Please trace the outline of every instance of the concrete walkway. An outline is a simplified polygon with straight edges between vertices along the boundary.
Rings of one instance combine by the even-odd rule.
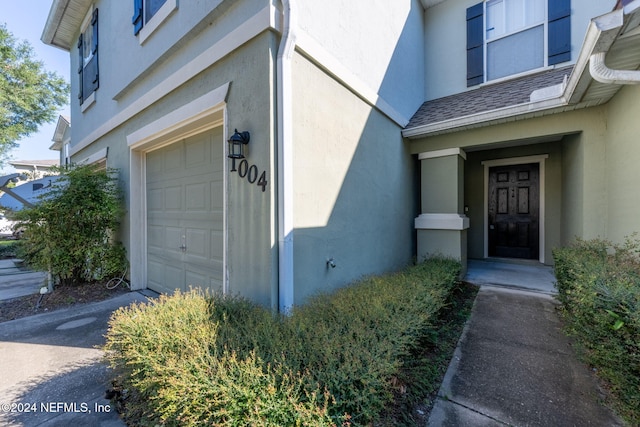
[[[578,361],[570,341],[561,330],[562,326],[556,312],[557,303],[549,293],[548,267],[476,261],[469,263],[468,281],[474,282],[480,279],[481,286],[470,317],[446,374],[428,423],[429,426],[459,427],[464,426],[617,426],[622,424],[612,413],[600,403],[602,397],[595,378],[586,366]],[[540,286],[536,285],[536,270],[539,274]],[[495,281],[504,286],[487,285]],[[498,271],[505,271],[505,275],[497,275]]]
[[[479,260],[468,260],[467,271],[465,278],[466,281],[479,285],[488,285],[486,284],[525,289],[536,292],[551,294],[557,293],[554,285],[555,279],[552,267],[541,264],[537,262],[529,261],[503,260],[499,259]]]
[[[120,427],[125,426],[116,411],[104,397],[109,385],[110,375],[107,367],[102,361],[102,351],[95,347],[103,344],[109,317],[113,311],[132,302],[146,300],[139,292],[131,292],[106,301],[71,308],[0,323],[0,426],[87,426]]]
[[[46,273],[42,272],[35,272],[23,269],[17,266],[15,259],[2,259],[0,262],[0,299],[5,300],[35,294],[37,294],[42,286],[46,286]]]

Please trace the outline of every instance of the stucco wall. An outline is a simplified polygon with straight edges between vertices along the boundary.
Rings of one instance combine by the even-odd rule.
[[[430,100],[468,90],[466,84],[466,8],[478,4],[479,0],[448,0],[428,9],[425,13],[425,34],[426,46],[425,59],[426,99]],[[572,4],[571,35],[572,63],[576,60],[583,42],[589,20],[612,10],[616,2],[615,0],[600,0],[580,1],[574,0]]]
[[[638,189],[640,156],[640,121],[638,120],[640,92],[640,86],[623,86],[608,106],[608,119],[606,137],[606,159],[607,169],[606,180],[607,184],[606,201],[608,211],[607,226],[607,234],[608,238],[621,243],[625,237],[640,231],[640,193]]]
[[[178,9],[142,44],[134,34],[131,22],[132,3],[123,8],[121,2],[99,1],[94,4],[99,10],[99,64],[100,86],[96,93],[96,103],[81,113],[78,97],[78,52],[75,44],[70,53],[71,65],[71,114],[73,118],[72,139],[74,145],[82,142],[87,135],[148,92],[174,72],[212,45],[226,36],[229,32],[270,3],[265,0],[254,0],[230,1],[217,0],[209,2],[178,2]]]
[[[339,83],[300,55],[295,55],[293,68],[294,118],[294,247],[295,303],[299,304],[313,293],[332,290],[364,275],[399,269],[411,261],[414,245],[413,220],[417,212],[416,176],[415,169],[417,161],[401,138],[399,127],[345,88]],[[326,259],[334,259],[336,268],[327,267]]]
[[[251,141],[248,147],[247,161],[261,172],[266,171],[268,184],[265,191],[230,171],[227,176],[228,204],[227,208],[228,252],[227,266],[230,293],[244,295],[261,304],[268,306],[277,303],[277,247],[274,228],[275,207],[273,202],[276,184],[274,178],[274,106],[271,101],[274,90],[273,62],[277,43],[276,34],[265,32],[159,101],[150,108],[135,116],[74,156],[75,161],[81,159],[105,147],[109,149],[108,166],[118,168],[126,191],[127,210],[131,205],[130,190],[127,185],[131,178],[129,171],[130,153],[127,143],[127,136],[149,124],[158,120],[204,94],[231,82],[226,105],[227,134],[235,129],[251,132]],[[129,249],[130,224],[126,218],[121,231],[121,237]]]
[[[348,0],[329,0],[325,1],[296,1],[299,31],[319,43],[329,54],[394,108],[409,119],[423,101],[424,85],[424,69],[423,8],[419,0],[394,1],[391,8],[388,1],[380,0],[369,1],[365,3]]]

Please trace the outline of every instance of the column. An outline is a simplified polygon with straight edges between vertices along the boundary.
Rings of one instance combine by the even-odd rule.
[[[419,158],[421,165],[421,213],[415,220],[415,227],[417,231],[417,257],[419,261],[434,255],[444,255],[460,260],[463,267],[463,275],[466,270],[467,256],[467,230],[469,226],[469,218],[464,215],[464,163],[466,159],[466,153],[460,148],[447,149],[420,153]]]

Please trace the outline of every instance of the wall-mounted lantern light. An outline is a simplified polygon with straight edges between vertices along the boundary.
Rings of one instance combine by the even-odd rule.
[[[248,144],[250,140],[250,134],[248,131],[240,132],[235,128],[234,134],[228,139],[228,157],[232,159],[241,159],[245,158],[244,151],[244,145]]]

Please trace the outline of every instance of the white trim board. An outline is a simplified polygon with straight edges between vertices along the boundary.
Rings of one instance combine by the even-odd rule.
[[[223,140],[227,139],[226,122],[226,99],[229,82],[195,100],[126,136],[130,152],[129,210],[130,228],[130,273],[132,289],[144,289],[147,285],[147,240],[146,173],[146,154],[149,152],[185,138],[221,126],[223,130]],[[227,234],[227,212],[228,162],[224,161],[223,178],[223,234],[223,293],[228,292],[227,255],[228,249]],[[226,159],[226,144],[223,144],[224,155]]]
[[[449,214],[445,213],[436,213],[428,214],[424,213],[414,219],[414,225],[415,229],[430,229],[453,230],[464,230],[470,228],[470,222],[468,217],[454,213]]]
[[[489,168],[497,166],[503,166],[534,163],[539,163],[539,258],[539,263],[545,263],[545,220],[546,216],[545,211],[545,160],[549,157],[548,154],[539,155],[482,161],[481,163],[484,167],[484,224],[483,234],[484,240],[484,258],[488,258],[488,221],[488,186]]]
[[[419,160],[434,158],[444,157],[454,155],[458,155],[465,160],[467,160],[466,153],[463,149],[459,148],[450,148],[446,149],[424,152],[419,153],[418,156]]]

